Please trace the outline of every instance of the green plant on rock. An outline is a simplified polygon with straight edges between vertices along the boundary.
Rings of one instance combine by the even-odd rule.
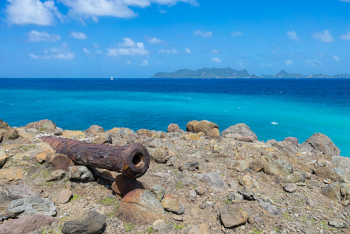
[[[82,198],[79,194],[74,194],[71,200],[72,201],[76,201]]]
[[[47,170],[45,170],[41,173],[43,174],[43,178],[48,178],[50,174],[51,173]]]
[[[101,203],[102,203],[102,204],[110,206],[114,205],[118,205],[119,204],[117,200],[116,199],[107,197],[107,198],[102,199],[96,202]]]
[[[232,204],[232,201],[231,201],[227,199],[225,199],[224,202],[226,204]]]
[[[287,219],[288,220],[293,221],[293,220],[290,216],[289,218],[289,213],[287,212],[286,211],[283,215],[283,217]]]
[[[155,230],[154,231],[153,227],[149,227],[147,230],[148,234],[153,234]]]
[[[327,229],[325,230],[329,230],[329,227],[326,221],[322,221],[321,224],[322,228]]]
[[[176,224],[173,224],[175,228],[175,229],[180,230],[184,228],[185,226],[186,225],[182,225],[178,224],[180,225]]]
[[[133,232],[135,230],[136,226],[131,224],[132,223],[128,223],[126,224],[125,225],[125,230],[128,232]]]
[[[253,228],[251,234],[259,234],[263,232],[263,231],[255,229],[256,228]]]
[[[181,181],[177,181],[175,184],[175,187],[178,189],[182,189],[183,187],[183,185]]]

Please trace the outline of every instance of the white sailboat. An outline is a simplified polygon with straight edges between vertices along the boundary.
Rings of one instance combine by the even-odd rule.
[[[113,77],[109,78],[113,81]]]

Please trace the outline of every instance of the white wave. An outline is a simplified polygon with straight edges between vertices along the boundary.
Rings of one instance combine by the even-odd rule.
[[[271,122],[272,125],[278,125],[278,123],[276,122]]]

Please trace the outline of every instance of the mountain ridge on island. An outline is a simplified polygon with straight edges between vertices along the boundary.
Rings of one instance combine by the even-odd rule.
[[[345,73],[333,76],[324,74],[319,74],[303,75],[299,73],[288,73],[284,70],[279,72],[274,75],[264,75],[258,76],[254,75],[250,75],[246,69],[240,70],[242,71],[235,70],[229,67],[224,68],[205,68],[197,70],[183,69],[168,73],[166,72],[158,72],[149,78],[350,78],[349,74]]]

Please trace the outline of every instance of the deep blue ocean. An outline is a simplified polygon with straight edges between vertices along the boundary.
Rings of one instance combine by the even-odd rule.
[[[46,119],[50,119],[63,129],[78,130],[86,130],[91,124],[96,124],[108,129],[115,127],[126,127],[135,130],[142,128],[166,131],[168,124],[173,123],[178,123],[182,129],[186,129],[186,123],[191,120],[201,120],[205,119],[217,123],[221,131],[232,125],[239,123],[246,123],[258,136],[260,140],[276,139],[281,140],[289,136],[296,136],[301,143],[317,131],[328,135],[341,150],[341,156],[350,156],[350,79],[116,79],[112,81],[108,79],[0,79],[0,118],[7,122],[12,126],[23,126],[30,122]]]

